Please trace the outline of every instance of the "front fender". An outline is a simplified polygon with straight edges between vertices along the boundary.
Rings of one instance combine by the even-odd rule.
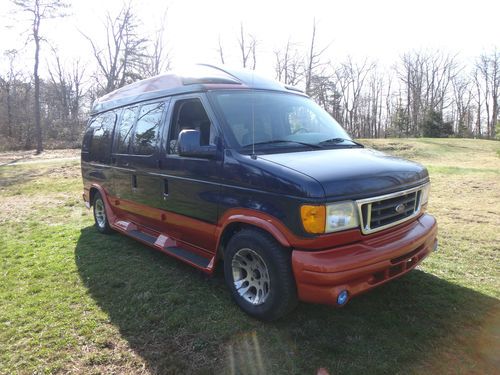
[[[216,229],[217,245],[216,249],[218,249],[221,241],[222,235],[228,226],[233,223],[239,223],[251,225],[259,228],[269,233],[284,247],[291,247],[291,244],[287,236],[291,234],[288,230],[283,223],[276,218],[268,214],[256,210],[240,208],[228,210],[219,220]]]

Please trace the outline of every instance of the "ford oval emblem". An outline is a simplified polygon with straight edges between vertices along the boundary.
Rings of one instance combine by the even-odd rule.
[[[404,213],[406,208],[404,204],[399,204],[395,207],[395,211],[399,214],[403,214]]]

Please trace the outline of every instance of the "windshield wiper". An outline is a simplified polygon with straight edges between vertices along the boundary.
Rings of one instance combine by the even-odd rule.
[[[289,140],[269,140],[271,141],[266,141],[253,143],[254,146],[263,145],[268,145],[283,143],[292,143],[319,149],[323,148],[321,145],[317,144],[313,144],[304,142]],[[248,148],[252,146],[252,143],[242,146],[242,148]]]
[[[355,145],[359,147],[364,148],[364,144],[363,146],[361,143],[354,141],[350,139],[342,138],[331,138],[333,139],[328,139],[318,143],[318,145],[337,144],[339,144],[345,142],[351,142]]]

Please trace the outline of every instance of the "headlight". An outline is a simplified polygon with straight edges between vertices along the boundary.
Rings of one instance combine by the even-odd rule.
[[[430,182],[423,187],[423,188],[421,192],[421,205],[422,209],[425,209],[428,203],[430,188]]]
[[[344,202],[332,204],[326,206],[326,221],[325,232],[333,232],[358,227],[359,223],[358,218],[358,213],[355,206],[354,202],[348,201],[349,202]]]
[[[301,217],[304,228],[307,232],[315,234],[324,233],[329,233],[354,228],[359,226],[358,213],[354,202],[350,201],[347,201],[324,206],[322,205],[315,206],[309,205],[305,205],[301,207]]]

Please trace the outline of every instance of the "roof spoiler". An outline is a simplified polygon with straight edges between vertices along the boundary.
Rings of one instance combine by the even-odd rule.
[[[284,87],[288,90],[302,93],[304,94],[305,92],[301,89],[295,86],[288,85],[284,85]]]

